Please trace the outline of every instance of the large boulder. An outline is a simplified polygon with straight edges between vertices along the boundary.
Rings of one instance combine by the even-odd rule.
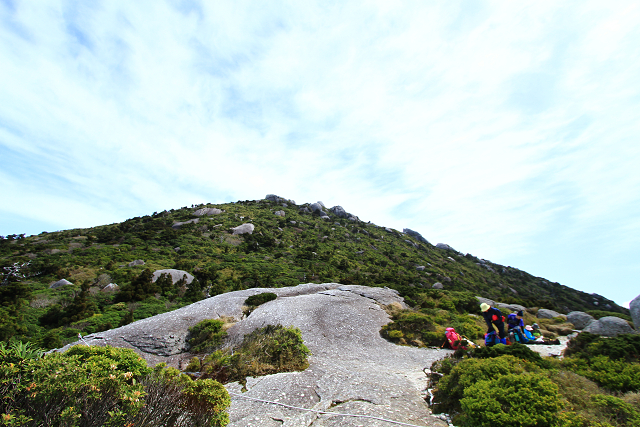
[[[629,334],[638,333],[629,324],[626,320],[612,316],[606,316],[608,317],[603,317],[598,320],[591,323],[582,330],[585,332],[589,332],[593,334],[610,337],[619,335],[620,334]]]
[[[73,283],[65,279],[62,279],[50,284],[49,289],[55,289],[64,286],[69,285],[73,285]]]
[[[313,425],[354,427],[360,425],[382,426],[390,423],[344,416],[328,416],[248,399],[276,401],[283,405],[344,414],[365,414],[411,425],[447,427],[447,423],[432,416],[425,401],[427,378],[423,370],[439,359],[451,354],[452,350],[419,348],[395,345],[381,337],[380,328],[391,320],[383,307],[389,304],[406,307],[402,298],[392,289],[327,283],[299,285],[295,287],[268,289],[251,289],[221,294],[176,310],[138,321],[119,328],[82,337],[89,344],[131,348],[153,365],[163,361],[172,366],[179,366],[191,359],[186,341],[188,328],[203,320],[225,316],[228,321],[232,317],[237,323],[228,330],[230,344],[241,342],[245,335],[263,326],[280,324],[299,328],[305,344],[311,352],[309,369],[299,372],[290,372],[247,379],[245,386],[235,382],[225,386],[232,396],[228,427],[263,426],[308,426]],[[244,315],[242,307],[247,297],[264,292],[273,292],[279,297],[259,306],[248,316]]]
[[[348,218],[349,216],[349,214],[340,206],[335,206],[329,209],[335,215],[341,218]]]
[[[282,197],[278,196],[274,194],[270,194],[266,195],[265,199],[273,202],[280,203],[287,202],[293,205],[295,205],[295,201],[290,199],[286,199]]]
[[[312,212],[313,213],[317,213],[321,216],[327,216],[326,212],[323,211],[323,207],[325,207],[320,203],[322,202],[318,202],[310,205],[309,207]]]
[[[439,243],[435,245],[437,246],[436,247],[443,250],[448,250],[455,251],[452,247],[447,244],[443,243]]]
[[[255,228],[254,224],[249,223],[245,223],[241,225],[230,229],[234,232],[231,233],[235,235],[248,234],[252,234]]]
[[[543,319],[550,319],[558,317],[566,317],[566,315],[557,312],[553,310],[547,309],[541,308],[543,309],[539,309],[537,313],[537,317]]]
[[[512,312],[524,311],[527,309],[523,306],[518,304],[516,304],[496,303],[496,307],[500,309],[504,309],[508,310]]]
[[[636,329],[640,330],[640,295],[633,299],[630,303],[630,311],[632,319]]]
[[[173,269],[164,269],[162,270],[156,270],[153,274],[152,278],[152,282],[156,282],[159,277],[164,274],[167,274],[171,276],[172,282],[174,284],[180,280],[186,275],[186,283],[189,284],[194,280],[194,276],[185,271],[181,270]]]
[[[273,213],[277,216],[284,217],[285,217],[286,213],[284,212],[286,211],[280,210]]]
[[[209,216],[221,214],[223,211],[217,208],[203,208],[196,210],[193,214],[194,216],[198,216],[198,217],[207,215]]]
[[[573,324],[576,329],[581,330],[585,328],[590,324],[595,321],[594,317],[584,312],[578,311],[573,311],[567,314],[567,321]]]
[[[404,228],[402,232],[414,238],[419,241],[424,243],[429,244],[429,242],[419,233],[413,230],[406,228]]]

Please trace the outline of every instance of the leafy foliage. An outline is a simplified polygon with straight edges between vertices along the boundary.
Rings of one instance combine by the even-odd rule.
[[[0,348],[0,388],[3,398],[0,402],[0,409],[3,425],[46,426],[131,426],[135,425],[156,426],[224,426],[228,421],[226,410],[230,403],[228,394],[222,385],[212,380],[194,381],[174,370],[159,366],[153,371],[133,350],[108,347],[96,347],[76,346],[64,353],[53,353],[43,357],[37,352],[26,352],[17,346]]]
[[[232,352],[219,350],[205,357],[200,368],[206,377],[218,379],[222,382],[233,381],[244,381],[247,376],[259,376],[283,372],[299,371],[308,368],[307,356],[311,353],[304,344],[300,330],[292,327],[288,328],[278,325],[268,325],[245,336],[242,344]],[[196,361],[192,363],[196,366]]]
[[[465,416],[460,418],[461,425],[479,427],[508,426],[520,426],[524,427],[543,426],[551,427],[560,425],[558,414],[562,406],[557,386],[552,381],[542,374],[530,373],[510,373],[496,378],[478,381],[464,390],[464,397],[459,401]]]
[[[208,296],[255,287],[265,288],[324,282],[390,287],[399,291],[407,303],[424,315],[434,317],[436,329],[447,323],[474,340],[474,324],[462,318],[465,313],[477,313],[476,294],[526,306],[543,306],[565,312],[569,310],[588,310],[593,307],[593,296],[533,276],[514,268],[502,266],[452,251],[442,250],[398,231],[359,221],[352,221],[334,216],[328,221],[302,210],[306,205],[282,204],[263,200],[214,205],[201,205],[169,210],[127,220],[122,223],[29,236],[13,235],[0,240],[0,271],[3,275],[0,290],[0,340],[17,339],[51,345],[66,342],[66,329],[77,329],[83,333],[93,332],[178,308]],[[189,285],[175,283],[165,277],[152,282],[151,271],[168,268],[186,270],[197,278]],[[194,219],[194,210],[204,207],[216,207],[224,211],[218,215],[200,217],[199,222],[172,228],[175,223]],[[256,226],[253,234],[231,235],[230,228],[249,222]],[[626,310],[598,296],[599,307],[614,312],[629,314]],[[414,332],[419,342],[436,344],[440,331],[424,336]],[[49,284],[63,278],[75,284],[49,290]],[[102,292],[107,283],[118,283],[120,292]],[[404,330],[400,327],[393,335],[411,343]],[[518,295],[504,297],[505,286],[518,290]],[[445,292],[431,289],[435,281],[444,284]],[[143,258],[145,266],[128,266],[131,261]],[[126,309],[110,310],[112,305],[126,303]],[[458,314],[445,320],[446,312]],[[274,215],[281,210],[285,217]]]
[[[192,352],[205,352],[213,350],[219,346],[226,335],[226,331],[223,331],[224,321],[217,319],[207,319],[200,322],[189,329],[190,338],[188,340]]]

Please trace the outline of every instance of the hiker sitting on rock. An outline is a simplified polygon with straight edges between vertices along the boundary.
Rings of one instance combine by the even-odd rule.
[[[518,342],[525,345],[529,341],[525,335],[524,330],[523,311],[519,311],[516,313],[510,313],[507,319],[509,334],[513,332]]]
[[[482,303],[480,306],[483,316],[488,327],[488,333],[496,330],[500,339],[500,343],[506,344],[506,337],[504,327],[504,318],[500,310],[486,303]]]

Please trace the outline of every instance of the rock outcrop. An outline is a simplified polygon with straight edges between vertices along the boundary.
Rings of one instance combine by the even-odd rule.
[[[404,233],[410,236],[423,243],[430,244],[421,234],[413,230],[404,227],[403,232]]]
[[[64,286],[68,285],[72,285],[73,283],[65,279],[61,279],[53,283],[49,286],[49,289],[55,289]]]
[[[87,344],[112,345],[132,348],[153,365],[162,361],[176,367],[190,358],[186,345],[187,329],[202,320],[226,316],[239,321],[228,330],[230,343],[239,343],[245,335],[268,324],[280,324],[300,328],[305,343],[311,352],[309,369],[301,372],[284,373],[247,379],[245,392],[239,383],[228,384],[227,388],[232,394],[229,427],[252,426],[337,426],[388,425],[379,421],[307,412],[247,399],[261,399],[321,411],[351,414],[363,414],[421,426],[447,426],[445,422],[431,415],[421,393],[426,388],[426,376],[422,370],[436,360],[450,354],[452,350],[416,348],[392,344],[380,337],[380,328],[390,320],[382,306],[393,303],[405,306],[403,300],[392,289],[342,285],[336,283],[306,284],[288,288],[252,289],[222,294],[173,311],[135,322],[119,328],[85,336]],[[275,292],[279,297],[258,307],[245,318],[241,309],[247,297],[264,292]]]
[[[203,208],[196,210],[192,215],[200,217],[205,215],[209,216],[221,214],[223,212],[221,209],[215,208]]]
[[[621,334],[629,334],[638,333],[629,324],[626,320],[612,316],[606,316],[608,317],[603,317],[598,320],[591,323],[583,329],[584,332],[588,332],[599,335],[611,337]]]
[[[152,282],[156,282],[159,277],[164,274],[168,274],[171,278],[174,284],[180,280],[186,275],[186,283],[189,284],[194,280],[194,276],[185,271],[181,270],[173,269],[164,269],[162,270],[157,270],[153,273]]]
[[[549,319],[557,317],[566,317],[566,315],[564,315],[553,310],[547,309],[539,309],[536,315],[538,318],[545,319]]]
[[[436,247],[443,250],[448,250],[455,251],[450,245],[443,243],[440,243],[436,244]]]
[[[585,328],[590,324],[595,321],[594,317],[584,312],[578,311],[574,311],[567,314],[567,321],[573,324],[576,329],[581,330]]]
[[[233,228],[231,228],[232,232],[232,234],[236,235],[245,234],[252,234],[255,228],[254,224],[249,223],[245,223],[241,225]]]
[[[640,295],[633,299],[630,303],[630,311],[632,319],[636,329],[640,330]]]
[[[142,260],[138,259],[133,261],[128,264],[128,267],[132,267],[140,265],[144,265],[145,264],[144,260]]]

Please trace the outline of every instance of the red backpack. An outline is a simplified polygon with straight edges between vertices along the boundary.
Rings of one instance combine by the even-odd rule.
[[[448,341],[449,345],[451,349],[456,350],[461,347],[464,349],[466,349],[465,347],[461,345],[462,343],[463,338],[456,332],[454,328],[450,327],[446,329],[445,336]]]

